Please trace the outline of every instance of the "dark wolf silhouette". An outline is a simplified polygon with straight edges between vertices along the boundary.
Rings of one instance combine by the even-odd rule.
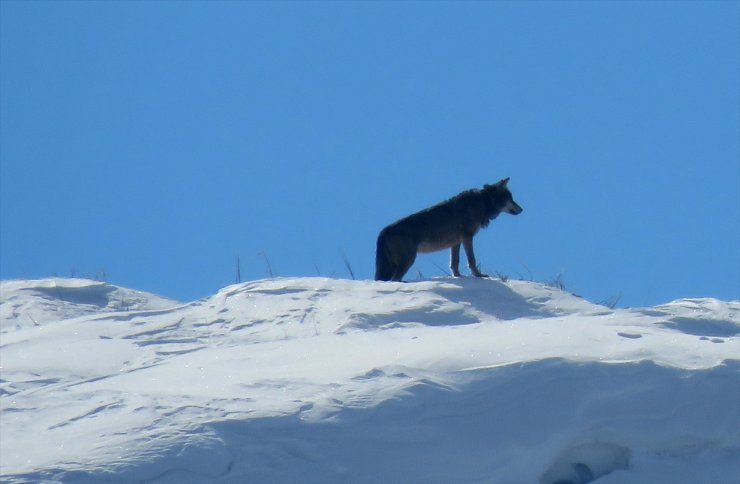
[[[509,177],[493,185],[486,185],[481,189],[473,189],[465,191],[445,201],[401,219],[386,227],[380,232],[377,242],[375,279],[385,281],[400,281],[413,264],[418,252],[426,253],[451,248],[450,266],[453,276],[459,277],[459,257],[461,244],[465,248],[469,269],[474,276],[487,277],[478,270],[473,248],[473,237],[480,229],[485,227],[502,212],[515,215],[521,213],[523,209],[513,200],[512,195],[507,186]]]

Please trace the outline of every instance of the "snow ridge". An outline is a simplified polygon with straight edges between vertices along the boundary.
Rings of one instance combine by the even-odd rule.
[[[740,396],[737,385],[740,366],[740,303],[688,298],[652,308],[610,309],[538,283],[484,279],[437,279],[408,283],[389,283],[318,278],[280,278],[228,286],[211,297],[183,305],[153,295],[92,281],[60,279],[0,282],[0,475],[8,482],[407,482],[587,483],[740,482]]]

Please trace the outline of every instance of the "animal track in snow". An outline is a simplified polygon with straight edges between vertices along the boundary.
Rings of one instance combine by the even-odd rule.
[[[631,450],[621,445],[594,442],[575,446],[567,449],[563,452],[540,478],[540,484],[585,484],[593,481],[616,470],[627,468]]]

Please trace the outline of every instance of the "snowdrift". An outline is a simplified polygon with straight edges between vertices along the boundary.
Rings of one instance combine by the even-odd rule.
[[[403,284],[314,278],[259,280],[225,288],[214,296],[186,304],[94,281],[57,279],[0,282],[0,472],[4,482],[216,482],[400,482],[573,483],[740,483],[740,303],[692,298],[650,308],[610,309],[538,283],[484,279],[437,279]]]

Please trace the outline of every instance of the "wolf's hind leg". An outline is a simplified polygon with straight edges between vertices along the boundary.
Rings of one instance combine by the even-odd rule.
[[[376,267],[375,280],[384,281],[388,281],[392,280],[397,269],[397,266],[391,258],[391,251],[389,245],[389,239],[383,230],[379,236],[377,241],[376,258]]]
[[[375,280],[380,281],[388,281],[392,280],[394,272],[395,272],[394,268],[389,266],[384,260],[383,262],[378,262],[376,267]]]
[[[408,271],[412,266],[415,260],[417,254],[415,250],[413,250],[403,254],[402,260],[397,261],[396,271],[393,276],[392,280],[397,281],[402,281],[403,277]]]

